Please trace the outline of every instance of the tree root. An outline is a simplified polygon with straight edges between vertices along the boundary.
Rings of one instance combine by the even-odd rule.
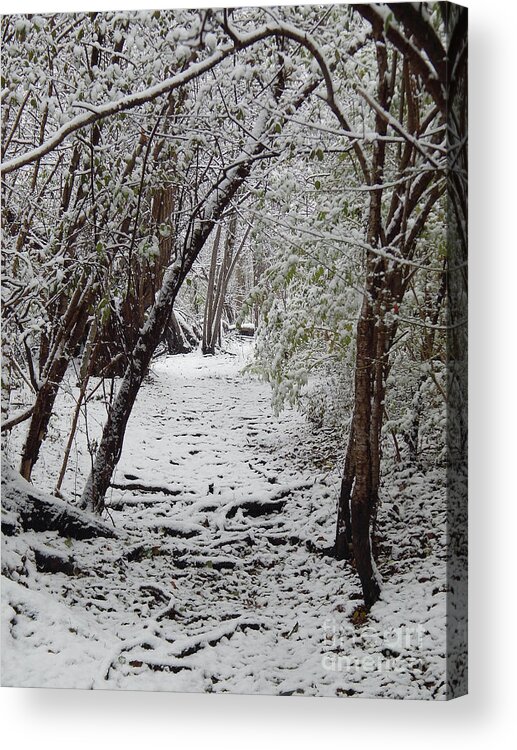
[[[192,655],[209,646],[215,646],[225,638],[230,638],[238,632],[249,629],[258,630],[263,623],[255,619],[237,616],[209,630],[194,636],[179,638],[171,644],[154,634],[152,630],[143,635],[140,641],[134,640],[121,646],[105,663],[102,669],[102,681],[108,680],[114,662],[125,663],[126,659],[121,654],[131,651],[131,658],[127,661],[130,666],[138,668],[145,665],[154,671],[165,671],[178,672],[184,669],[192,669],[191,665],[181,662],[184,658]],[[159,653],[164,645],[169,646],[167,653]]]
[[[168,487],[147,485],[139,482],[131,482],[127,484],[121,484],[112,482],[110,486],[116,489],[122,490],[137,491],[145,493],[152,493],[157,495],[176,496],[182,494],[182,490],[178,489],[176,490]]]
[[[83,571],[76,565],[73,557],[69,555],[63,555],[53,550],[46,548],[34,548],[36,568],[38,572],[49,573],[62,573],[69,576],[73,576],[80,575]]]
[[[114,530],[92,515],[68,505],[63,501],[38,490],[25,480],[11,468],[4,466],[2,480],[2,500],[3,508],[11,517],[16,516],[23,530],[32,530],[40,532],[49,531],[57,531],[59,535],[79,540],[100,537],[114,538],[116,535]]]

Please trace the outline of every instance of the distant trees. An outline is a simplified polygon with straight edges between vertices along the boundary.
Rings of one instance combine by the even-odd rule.
[[[245,245],[252,225],[248,225],[239,241],[237,241],[237,222],[236,215],[234,212],[229,219],[221,253],[221,224],[219,225],[213,242],[207,286],[203,326],[202,350],[204,354],[214,354],[216,347],[221,345],[222,325],[223,313],[227,304],[227,294],[228,286]]]

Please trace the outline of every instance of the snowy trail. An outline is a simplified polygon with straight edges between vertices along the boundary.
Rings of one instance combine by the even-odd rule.
[[[245,354],[204,358],[197,354],[158,359],[137,401],[107,506],[118,533],[116,540],[66,541],[52,533],[21,535],[4,547],[4,562],[11,572],[3,587],[3,683],[8,684],[185,691],[414,697],[440,696],[439,674],[444,669],[440,625],[444,598],[432,593],[441,574],[436,559],[424,560],[429,591],[423,583],[413,608],[394,591],[372,611],[367,628],[355,628],[350,619],[361,598],[357,578],[348,565],[309,550],[307,541],[323,547],[332,541],[338,474],[327,475],[316,467],[324,462],[325,445],[298,413],[286,410],[278,419],[271,411],[268,386],[241,373]],[[386,651],[386,635],[407,622],[421,623],[423,610],[429,612],[427,638],[431,646],[423,665],[420,642],[408,643],[395,666],[390,665],[394,650]],[[41,544],[73,556],[78,575],[38,573],[28,549]],[[57,438],[54,453],[38,469],[47,474],[61,453]],[[102,424],[102,405],[98,402],[90,419]],[[85,447],[78,455],[82,474],[88,466]],[[70,475],[66,489],[71,493],[78,479]],[[365,655],[375,664],[371,671],[364,668]]]

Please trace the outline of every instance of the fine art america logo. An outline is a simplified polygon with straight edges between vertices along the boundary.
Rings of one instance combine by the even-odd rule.
[[[425,671],[426,665],[424,658],[424,636],[426,632],[421,624],[402,626],[381,631],[370,625],[366,624],[358,628],[349,622],[343,623],[329,617],[324,620],[324,637],[329,649],[322,655],[322,665],[325,670],[338,672],[357,671],[361,673],[376,672],[401,672],[419,670]]]

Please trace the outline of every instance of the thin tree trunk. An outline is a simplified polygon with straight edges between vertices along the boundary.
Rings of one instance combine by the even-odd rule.
[[[82,293],[73,296],[65,320],[64,329],[59,336],[52,356],[47,366],[43,382],[38,391],[29,428],[22,453],[20,471],[23,478],[30,482],[32,470],[39,456],[40,449],[46,435],[58,391],[76,347],[81,340],[88,320],[88,310],[91,291],[83,288]]]
[[[219,248],[222,228],[219,223],[214,240],[211,257],[204,316],[203,323],[203,328],[202,351],[204,355],[215,353],[211,346],[212,331],[214,314],[215,300],[215,289],[217,266]]]
[[[98,329],[96,321],[93,321],[90,327],[82,359],[79,375],[79,381],[80,389],[72,420],[69,436],[67,442],[60,472],[56,485],[54,494],[59,497],[62,484],[66,471],[72,446],[78,423],[81,408],[87,389],[91,373],[93,369],[98,342],[96,340]]]
[[[221,345],[221,323],[227,286],[229,281],[229,268],[231,264],[232,243],[235,235],[229,227],[228,234],[226,239],[223,257],[217,280],[215,298],[215,302],[209,340],[209,346],[212,353],[214,353],[216,345]]]
[[[236,217],[234,213],[231,218],[226,239],[222,263],[218,275],[214,269],[213,287],[215,291],[211,298],[211,307],[205,309],[205,319],[207,343],[203,353],[214,353],[216,345],[221,345],[221,329],[223,312],[226,308],[226,295],[229,283],[252,227],[251,223],[247,228],[236,251],[234,249],[236,234]]]

